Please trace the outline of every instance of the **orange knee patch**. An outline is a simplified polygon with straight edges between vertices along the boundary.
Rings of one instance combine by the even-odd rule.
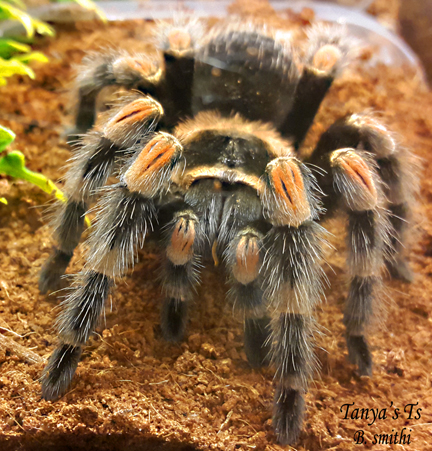
[[[347,149],[341,149],[332,153],[331,158],[330,158],[332,167],[341,170],[349,182],[356,187],[357,198],[361,199],[362,207],[361,209],[370,209],[376,207],[378,200],[378,195],[377,190],[371,169],[362,157],[353,150]]]
[[[158,71],[156,65],[151,62],[142,60],[138,58],[129,57],[125,59],[125,63],[133,70],[140,73],[142,77],[146,79],[155,75]]]
[[[259,272],[260,266],[259,245],[257,237],[245,235],[239,241],[236,250],[235,262],[232,271],[236,280],[245,285],[251,282],[257,278]]]
[[[308,218],[311,214],[310,206],[308,200],[302,173],[298,163],[294,158],[279,158],[269,164],[267,171],[272,193],[266,195],[267,199],[273,199],[274,202],[270,202],[269,210],[273,210],[270,215],[274,217],[278,223],[298,226]]]
[[[117,79],[121,80],[127,77],[131,70],[134,72],[139,74],[143,79],[151,82],[155,82],[161,76],[161,71],[157,65],[153,62],[143,57],[124,56],[114,61],[113,66],[113,70],[114,74]]]
[[[163,107],[156,101],[149,97],[142,97],[131,102],[119,110],[104,126],[103,131],[105,137],[116,143],[120,142],[120,143],[124,144],[125,140],[129,138],[128,134],[132,131],[137,130],[149,121],[159,118],[163,113]]]
[[[297,210],[304,194],[304,186],[302,177],[299,169],[297,165],[284,162],[282,164],[275,167],[270,173],[275,191],[277,195],[284,199],[284,202],[290,205],[293,210]]]
[[[156,101],[149,97],[144,97],[133,101],[125,106],[107,123],[106,128],[118,125],[128,124],[132,123],[139,122],[157,117],[163,114],[162,106]]]
[[[184,217],[180,217],[177,222],[172,233],[170,242],[167,248],[167,257],[176,265],[184,265],[193,257],[193,246],[196,234],[195,225],[194,221]]]
[[[146,195],[153,195],[155,190],[165,181],[163,177],[169,177],[171,172],[170,170],[163,172],[164,168],[172,169],[170,167],[180,154],[182,149],[181,145],[174,136],[162,132],[157,134],[148,142],[132,165],[125,174],[124,178],[130,190],[134,191],[138,191]]]
[[[190,34],[188,31],[181,29],[174,29],[168,34],[168,39],[169,45],[171,50],[176,51],[181,51],[188,50],[192,45],[192,39]]]
[[[342,57],[342,53],[337,47],[333,45],[327,44],[320,48],[314,55],[312,63],[315,68],[321,71],[326,72],[330,72],[337,64]]]

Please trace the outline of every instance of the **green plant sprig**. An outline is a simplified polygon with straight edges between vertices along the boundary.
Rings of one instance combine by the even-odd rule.
[[[53,28],[47,24],[39,20],[32,17],[24,11],[25,7],[21,2],[17,3],[16,0],[14,3],[18,6],[13,6],[11,0],[0,0],[0,20],[16,20],[22,23],[26,31],[27,38],[33,38],[36,33],[43,35],[54,36],[55,32]]]
[[[40,52],[33,52],[30,46],[26,44],[15,41],[17,40],[6,38],[0,38],[0,86],[7,84],[7,78],[15,74],[26,75],[32,79],[36,78],[34,72],[27,64],[31,61],[47,62],[48,58]],[[54,36],[55,33],[53,28],[47,24],[39,20],[32,17],[24,11],[26,5],[20,0],[0,0],[0,22],[4,20],[15,20],[21,22],[25,29],[27,38],[31,41],[36,32],[42,35]]]
[[[40,52],[32,52],[31,46],[9,38],[0,38],[0,86],[7,85],[7,78],[15,74],[28,76],[34,80],[35,75],[32,69],[27,64],[32,61],[47,62],[48,58]],[[27,41],[31,42],[36,33],[53,37],[55,33],[54,29],[49,25],[44,22],[30,16],[25,10],[25,4],[20,0],[0,0],[0,22],[4,20],[12,20],[19,21],[25,29]],[[75,0],[79,5],[96,13],[102,21],[106,22],[106,18],[101,10],[90,0]]]
[[[8,153],[0,159],[0,173],[8,175],[15,178],[25,180],[37,186],[45,192],[54,196],[63,202],[66,202],[66,198],[62,191],[49,179],[40,173],[29,170],[25,165],[26,164],[25,157],[20,151],[15,150]],[[15,140],[15,134],[10,130],[0,125],[0,152],[2,152]],[[2,198],[2,203],[7,203],[6,199]]]
[[[0,174],[4,174],[15,178],[27,181],[37,186],[42,190],[47,193],[54,196],[59,200],[63,202],[67,202],[67,199],[63,192],[49,179],[40,173],[29,170],[25,165],[26,164],[25,157],[20,151],[15,150],[8,153],[0,159]],[[4,151],[14,140],[16,136],[11,130],[0,125],[0,153]],[[3,197],[1,197],[0,202],[7,205],[7,200]],[[90,221],[86,216],[85,221],[87,226],[91,225]]]

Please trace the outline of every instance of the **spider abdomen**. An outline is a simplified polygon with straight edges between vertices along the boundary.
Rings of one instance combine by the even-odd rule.
[[[264,29],[258,31],[252,27],[239,28],[223,29],[210,36],[198,54],[196,62],[193,89],[193,110],[195,114],[201,111],[216,110],[226,117],[236,111],[249,120],[260,120],[269,121],[275,124],[279,124],[291,107],[293,100],[293,95],[299,76],[297,68],[294,63],[290,46],[275,38],[269,31]]]

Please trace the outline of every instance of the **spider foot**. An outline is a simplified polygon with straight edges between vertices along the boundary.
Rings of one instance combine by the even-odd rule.
[[[170,342],[180,342],[184,336],[187,320],[187,302],[185,301],[170,298],[164,301],[161,313],[161,326],[163,335],[166,340]]]
[[[41,379],[42,383],[42,398],[49,400],[56,400],[64,394],[69,386],[74,375],[83,349],[79,346],[76,347],[68,344],[64,344],[57,348],[50,357],[47,365],[45,368]]]
[[[156,37],[160,48],[165,52],[181,55],[185,52],[193,50],[201,40],[204,35],[205,30],[202,22],[198,19],[192,20],[190,18],[178,17],[173,22],[165,23],[160,23],[157,32]]]
[[[282,388],[276,393],[273,417],[273,424],[277,437],[279,443],[283,445],[288,445],[296,443],[299,437],[302,427],[305,407],[305,403],[303,395],[299,390]]]
[[[386,261],[386,266],[389,272],[392,279],[400,280],[407,283],[411,283],[413,281],[414,275],[412,270],[407,262],[403,259],[395,259],[397,260]]]
[[[369,349],[368,345],[363,335],[356,336],[348,335],[347,338],[347,344],[349,356],[349,360],[354,364],[358,366],[358,369],[360,376],[372,376],[372,356]]]

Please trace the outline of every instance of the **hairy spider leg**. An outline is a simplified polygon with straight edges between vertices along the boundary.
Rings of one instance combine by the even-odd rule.
[[[304,57],[302,73],[295,92],[293,105],[286,117],[278,129],[283,136],[292,139],[294,147],[298,150],[306,135],[313,121],[321,103],[336,77],[340,74],[355,52],[356,44],[353,40],[347,37],[342,27],[323,25],[319,24],[312,27],[307,35],[309,43]]]
[[[362,149],[373,155],[378,175],[382,181],[381,186],[386,200],[385,207],[389,210],[392,232],[390,243],[386,243],[384,259],[391,276],[411,283],[413,276],[412,272],[406,260],[405,251],[408,238],[409,223],[412,218],[412,210],[418,191],[418,180],[414,177],[419,171],[419,162],[407,149],[399,144],[395,136],[378,120],[370,114],[365,114],[352,114],[335,122],[322,136],[310,160],[314,164],[321,165],[322,155],[326,152],[339,148],[350,147],[357,149]]]
[[[235,189],[225,200],[218,235],[218,247],[221,251],[228,275],[228,280],[230,288],[227,294],[228,298],[233,304],[235,311],[240,312],[244,319],[244,340],[245,350],[249,363],[254,367],[259,367],[268,363],[268,349],[267,339],[271,329],[267,327],[268,323],[263,295],[261,268],[263,259],[263,236],[269,230],[269,225],[263,220],[261,203],[256,189],[247,186],[237,185]]]
[[[42,293],[57,289],[60,284],[60,280],[69,264],[83,231],[85,213],[98,190],[103,187],[116,168],[120,167],[129,153],[131,148],[144,134],[152,131],[163,112],[161,105],[150,97],[139,95],[126,98],[117,108],[111,110],[105,121],[95,130],[86,135],[80,144],[79,148],[71,160],[66,177],[66,182],[64,190],[67,197],[67,203],[58,202],[54,210],[53,219],[54,234],[57,241],[57,245],[42,268],[39,280],[39,288]]]
[[[308,387],[308,383],[317,364],[313,349],[314,345],[315,322],[313,316],[314,307],[321,300],[323,288],[324,274],[321,264],[324,239],[323,228],[314,221],[318,217],[319,206],[314,178],[309,170],[301,163],[293,157],[282,157],[274,160],[268,165],[265,176],[265,185],[261,197],[265,210],[265,216],[274,227],[264,236],[265,257],[263,262],[264,290],[271,330],[269,341],[271,362],[275,365],[277,386],[274,400],[273,423],[278,440],[282,444],[292,444],[296,442],[301,431],[305,408],[304,396]]]
[[[108,86],[117,86],[147,94],[163,103],[165,110],[165,115],[162,119],[162,125],[169,129],[178,123],[179,119],[191,114],[191,105],[194,62],[194,50],[202,35],[202,27],[197,20],[181,20],[170,24],[161,22],[156,30],[159,46],[163,54],[163,65],[159,63],[158,59],[145,54],[131,54],[124,51],[120,52],[96,53],[86,57],[78,71],[77,84],[78,102],[74,134],[86,133],[95,123],[96,115],[96,99],[101,90]]]
[[[130,192],[124,184],[115,187],[101,199],[102,212],[91,236],[90,260],[82,272],[77,275],[70,292],[62,303],[63,310],[57,321],[60,342],[50,358],[42,376],[42,395],[44,399],[52,400],[62,396],[67,389],[75,372],[82,348],[97,325],[107,297],[114,282],[113,276],[118,273],[119,268],[125,269],[133,264],[134,250],[143,239],[155,211],[152,201],[137,193]]]
[[[166,227],[165,238],[166,258],[164,264],[162,276],[162,284],[165,297],[161,311],[161,327],[165,339],[174,342],[181,340],[185,332],[188,315],[188,305],[199,281],[200,262],[204,244],[204,234],[198,217],[189,205],[182,203],[174,214],[173,218]]]
[[[200,44],[204,32],[202,24],[198,20],[188,19],[180,16],[171,23],[161,22],[156,31],[156,36],[158,41],[159,47],[162,51],[164,64],[164,75],[158,88],[158,98],[163,99],[163,104],[166,112],[163,123],[166,128],[171,129],[177,125],[181,119],[192,116],[192,96],[196,50]]]
[[[162,75],[162,71],[157,61],[153,60],[148,56],[143,54],[129,54],[125,52],[113,52],[107,53],[94,53],[84,58],[82,65],[78,69],[78,74],[76,82],[76,86],[78,100],[75,121],[75,128],[68,137],[71,142],[92,128],[96,120],[96,103],[97,97],[101,90],[108,86],[120,86],[129,89],[137,89],[142,92],[154,96],[155,88],[159,83]]]
[[[262,220],[262,211],[256,189],[239,183],[227,184],[217,178],[211,179],[204,178],[196,181],[189,189],[186,194],[185,200],[194,206],[199,215],[201,226],[207,240],[204,255],[210,258],[210,250],[213,257],[217,262],[221,256],[228,272],[229,284],[228,299],[233,302],[235,310],[241,312],[245,319],[245,343],[246,353],[250,362],[254,366],[259,366],[264,362],[266,354],[265,339],[269,333],[262,328],[260,337],[255,335],[260,331],[253,327],[255,320],[259,325],[265,312],[263,304],[262,289],[261,285],[262,279],[259,274],[262,259],[261,240],[263,234],[261,230],[267,230],[268,226]]]
[[[157,133],[133,159],[118,185],[111,186],[98,203],[99,215],[88,241],[90,251],[85,267],[77,276],[70,292],[62,303],[63,310],[57,321],[60,341],[56,349],[50,358],[42,376],[42,394],[45,399],[56,399],[66,391],[76,370],[82,348],[97,325],[107,297],[116,278],[121,276],[129,269],[133,267],[137,248],[142,247],[147,233],[152,227],[152,223],[157,214],[154,199],[164,193],[177,166],[182,149],[180,143],[171,135],[164,133]]]
[[[392,227],[391,245],[386,247],[385,262],[392,278],[400,279],[406,282],[412,282],[413,274],[406,260],[405,251],[408,239],[409,224],[412,219],[412,210],[419,190],[418,181],[415,176],[420,170],[418,160],[404,147],[399,144],[395,136],[378,120],[369,114],[353,114],[345,119],[345,129],[352,128],[358,132],[358,141],[363,148],[375,156],[378,174],[383,182],[383,189],[387,202],[387,207],[390,213],[390,219]]]
[[[262,260],[262,241],[263,233],[270,227],[263,221],[261,204],[255,188],[238,183],[229,183],[223,182],[223,178],[227,173],[222,171],[220,180],[215,173],[213,178],[204,178],[196,180],[186,193],[185,200],[195,208],[200,219],[200,225],[206,239],[206,245],[203,249],[203,254],[210,258],[210,253],[217,262],[221,256],[227,269],[230,288],[228,292],[228,299],[233,302],[234,309],[243,314],[245,323],[245,348],[248,359],[252,366],[257,367],[265,363],[268,352],[268,348],[265,343],[270,331],[263,326],[266,322],[262,286],[262,278],[259,273]],[[242,140],[234,140],[239,146],[239,152],[246,152],[246,147],[242,147]],[[205,168],[200,167],[201,172],[205,172]]]
[[[335,210],[337,206],[341,207],[348,213],[347,240],[348,255],[347,262],[350,280],[349,291],[345,306],[344,321],[347,332],[347,343],[350,360],[357,366],[361,375],[372,375],[372,357],[365,336],[367,328],[370,323],[379,304],[382,275],[386,253],[391,245],[391,226],[388,212],[385,207],[385,200],[382,190],[382,184],[372,155],[352,147],[346,147],[333,150],[338,146],[353,142],[353,135],[358,131],[350,126],[345,133],[335,133],[337,129],[344,126],[344,121],[335,124],[322,136],[311,158],[311,162],[320,166],[325,171],[317,175],[321,187],[326,195],[324,205],[329,209],[328,214]]]
[[[246,355],[251,366],[255,368],[269,364],[269,340],[270,328],[263,295],[263,278],[261,270],[264,254],[263,239],[268,227],[263,227],[266,223],[256,221],[248,221],[247,225],[238,230],[226,248],[224,254],[224,258],[229,277],[230,289],[228,293],[228,298],[233,303],[235,311],[240,311],[244,318],[244,342]]]

